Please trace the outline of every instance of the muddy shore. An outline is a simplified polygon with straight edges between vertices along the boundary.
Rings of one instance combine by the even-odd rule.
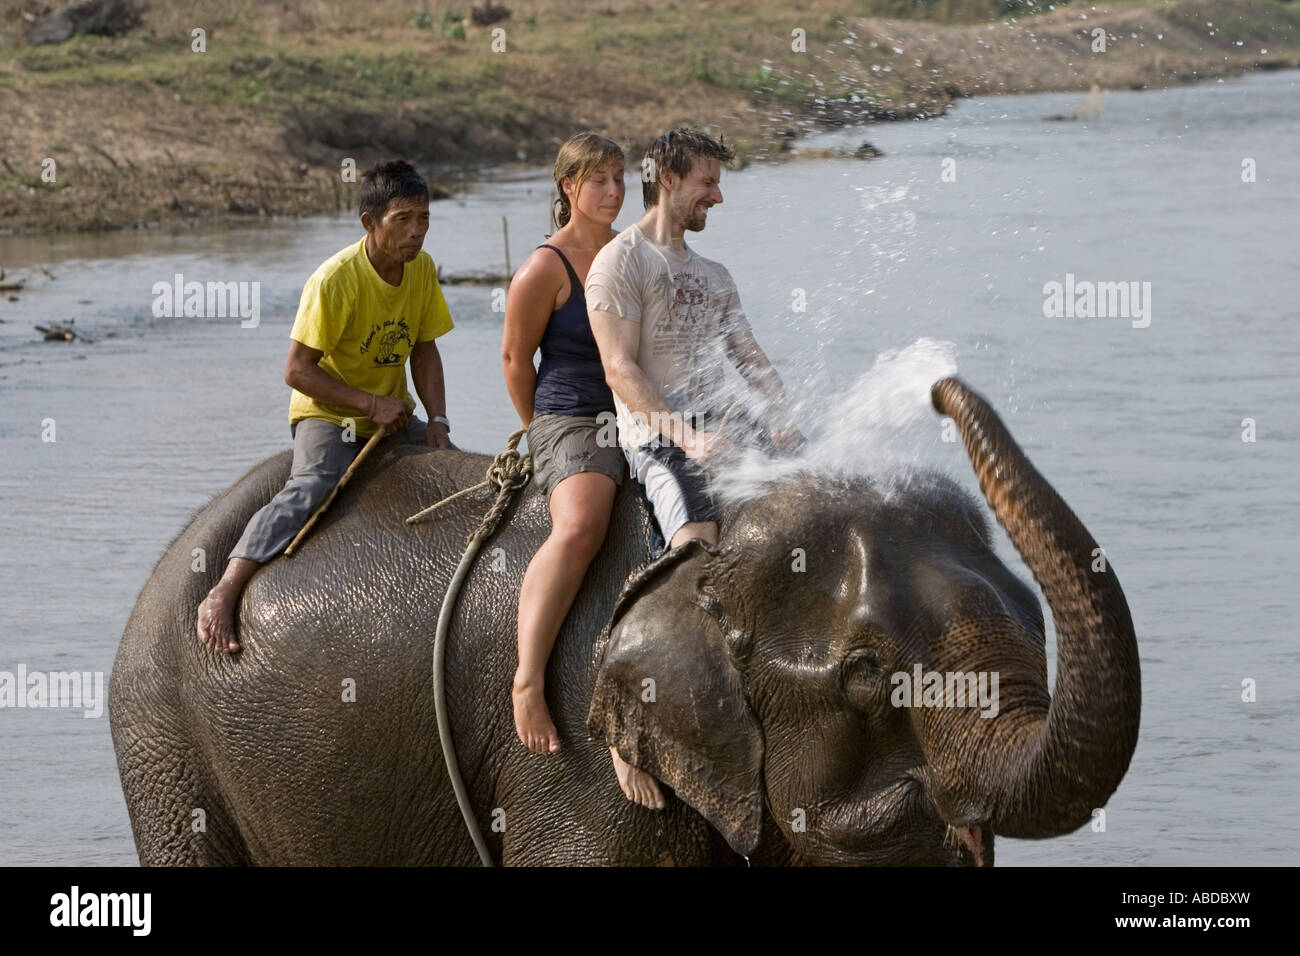
[[[661,130],[682,123],[712,128],[736,145],[741,163],[781,161],[799,136],[851,123],[941,115],[958,97],[1023,92],[1153,88],[1258,70],[1300,67],[1300,4],[1266,0],[1193,0],[1102,6],[1072,4],[1043,14],[972,23],[855,18],[834,2],[770,3],[766,0],[713,7],[612,2],[595,13],[571,0],[514,4],[510,18],[491,28],[449,19],[449,9],[415,17],[409,4],[341,0],[282,10],[214,2],[201,25],[191,12],[149,9],[140,24],[121,36],[80,36],[53,46],[26,44],[21,10],[0,23],[0,232],[12,234],[113,229],[315,214],[354,206],[357,186],[347,172],[384,155],[403,155],[422,165],[439,194],[451,194],[478,172],[505,164],[548,165],[559,142],[579,127],[597,128],[624,143],[631,160]]]

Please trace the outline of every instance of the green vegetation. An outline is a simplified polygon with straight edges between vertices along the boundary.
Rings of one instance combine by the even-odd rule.
[[[467,36],[463,18],[459,12],[448,10],[443,13],[440,30],[443,36],[457,40],[465,40]]]
[[[18,187],[26,189],[44,190],[51,192],[66,188],[67,182],[47,182],[38,175],[16,174],[7,174],[0,171],[0,188],[7,187]]]

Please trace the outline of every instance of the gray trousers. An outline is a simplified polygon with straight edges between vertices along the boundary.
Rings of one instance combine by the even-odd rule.
[[[253,515],[229,557],[237,557],[265,563],[285,549],[328,495],[365,445],[364,438],[349,442],[342,441],[344,429],[323,419],[308,418],[291,425],[294,451],[290,477],[282,490],[265,506]],[[380,445],[391,442],[420,444],[424,442],[427,423],[412,414],[405,429],[381,440]]]

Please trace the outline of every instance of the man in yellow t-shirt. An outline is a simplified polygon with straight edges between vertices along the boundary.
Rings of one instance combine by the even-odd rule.
[[[384,431],[383,442],[396,441],[450,448],[442,361],[434,340],[452,329],[452,320],[437,280],[436,265],[422,247],[429,223],[427,185],[411,165],[400,160],[379,163],[364,174],[359,205],[366,236],[325,261],[306,282],[293,329],[284,380],[293,390],[288,414],[295,455],[286,487],[250,519],[221,578],[197,608],[198,638],[211,649],[225,653],[239,650],[234,618],[242,590],[257,568],[283,551],[332,489],[370,436]],[[415,388],[431,417],[429,425],[413,415],[414,403],[407,387],[406,363],[409,357]]]

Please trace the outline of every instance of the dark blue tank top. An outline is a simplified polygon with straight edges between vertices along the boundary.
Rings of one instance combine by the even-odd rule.
[[[534,403],[534,414],[596,415],[614,408],[612,393],[605,380],[605,373],[589,322],[583,287],[569,261],[556,246],[542,244],[560,256],[569,277],[571,294],[564,304],[552,312],[540,344],[541,358],[537,375]]]

